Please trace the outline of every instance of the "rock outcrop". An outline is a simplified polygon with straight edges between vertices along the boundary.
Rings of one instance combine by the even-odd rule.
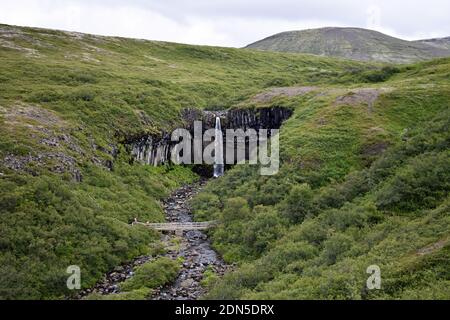
[[[238,109],[230,110],[227,114],[227,122],[226,127],[228,128],[235,129],[240,128],[245,129],[249,129],[249,128],[257,130],[262,129],[279,129],[284,121],[288,119],[292,114],[292,110],[287,108],[281,107],[273,107],[269,108],[247,109]]]
[[[215,121],[216,117],[220,117],[223,131],[227,129],[253,129],[257,130],[262,129],[279,129],[284,121],[292,115],[292,110],[284,107],[272,107],[268,108],[246,109],[235,109],[227,111],[203,111],[196,109],[186,109],[182,111],[183,127],[191,132],[192,136],[194,133],[194,121],[202,121],[202,132],[215,127]],[[134,160],[140,163],[155,166],[170,163],[171,151],[175,143],[171,141],[171,135],[165,132],[158,135],[153,135],[147,134],[133,139],[129,139],[127,145]]]
[[[134,159],[139,162],[143,164],[151,165],[155,166],[167,163],[170,159],[170,152],[173,144],[171,141],[170,135],[164,134],[160,137],[149,135],[144,136],[137,139],[131,142],[131,153]]]

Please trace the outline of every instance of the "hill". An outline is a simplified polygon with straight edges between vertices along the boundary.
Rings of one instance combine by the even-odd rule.
[[[188,45],[91,35],[61,31],[0,25],[0,299],[60,299],[75,294],[66,288],[67,266],[78,265],[82,271],[82,288],[92,287],[108,270],[142,254],[164,251],[158,234],[128,225],[137,216],[141,221],[160,222],[165,218],[159,201],[180,185],[199,179],[189,166],[146,166],[135,163],[125,145],[128,138],[170,130],[180,125],[182,110],[188,106],[200,109],[257,108],[267,106],[282,106],[293,110],[293,115],[281,129],[281,173],[272,177],[260,177],[256,167],[237,166],[210,184],[194,201],[197,219],[219,220],[220,224],[211,236],[214,245],[228,261],[237,263],[236,270],[220,281],[210,279],[210,297],[245,298],[303,298],[406,298],[448,298],[448,238],[449,234],[448,195],[448,137],[450,60],[442,59],[402,66],[374,64],[307,55]],[[364,294],[362,280],[368,263],[380,265],[387,281],[387,289],[376,294]],[[158,263],[149,267],[151,276],[162,265]],[[307,86],[308,90],[286,89]]]
[[[280,172],[272,177],[262,176],[254,166],[236,166],[222,178],[214,181],[193,202],[197,218],[220,221],[219,227],[210,234],[214,245],[228,262],[236,263],[239,267],[212,286],[208,298],[217,299],[449,299],[450,217],[449,197],[450,97],[449,92],[450,58],[400,67],[399,72],[388,79],[376,83],[351,86],[319,86],[295,96],[266,94],[270,99],[263,101],[254,98],[241,105],[257,107],[272,105],[291,107],[294,113],[280,130]],[[374,265],[381,269],[381,290],[366,290],[367,268]]]
[[[356,28],[330,28],[325,28],[285,32],[277,34],[251,44],[246,47],[252,49],[285,52],[305,53],[323,56],[337,57],[362,61],[373,61],[397,63],[407,63],[439,57],[450,56],[450,49],[448,46],[448,38],[418,41],[407,41],[393,37],[371,30]]]
[[[145,230],[136,231],[127,224],[137,216],[141,221],[162,222],[164,217],[159,201],[179,185],[199,178],[189,168],[169,166],[154,167],[132,164],[132,157],[125,147],[127,139],[170,130],[181,125],[181,111],[185,108],[225,109],[268,87],[301,83],[353,83],[367,72],[376,72],[380,67],[307,56],[247,51],[236,49],[197,46],[92,35],[61,31],[0,25],[0,298],[7,299],[17,298],[30,299],[59,298],[72,293],[65,288],[66,268],[70,265],[79,265],[83,271],[82,288],[90,287],[107,271],[123,262],[159,247],[159,237]]]
[[[439,38],[420,40],[414,42],[418,43],[422,43],[439,48],[446,49],[446,50],[449,49],[450,51],[450,37],[447,37],[443,38]]]

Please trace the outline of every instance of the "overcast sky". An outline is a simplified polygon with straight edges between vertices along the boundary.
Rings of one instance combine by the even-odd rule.
[[[429,0],[425,1],[411,0],[286,0],[116,0],[0,0],[0,23],[58,29],[90,33],[186,43],[241,47],[265,37],[283,31],[332,26],[353,26],[373,29],[408,40],[426,38],[450,36],[450,0]]]

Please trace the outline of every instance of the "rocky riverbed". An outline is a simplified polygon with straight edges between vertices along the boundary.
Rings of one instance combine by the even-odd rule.
[[[180,249],[176,251],[168,252],[168,255],[175,259],[182,256],[184,260],[182,269],[177,278],[173,283],[165,287],[155,290],[152,299],[159,300],[173,300],[196,299],[206,293],[205,288],[200,285],[204,273],[208,267],[220,276],[224,274],[228,267],[224,262],[212,248],[207,236],[204,232],[197,230],[183,232]],[[198,192],[205,182],[204,181],[193,185],[189,185],[179,189],[172,194],[163,204],[168,222],[192,222],[192,215],[188,203],[191,198]]]
[[[197,230],[184,231],[182,236],[177,239],[177,236],[173,234],[162,234],[162,240],[168,247],[168,251],[163,255],[172,259],[184,258],[182,268],[177,277],[173,282],[163,287],[155,289],[150,299],[157,300],[193,300],[197,299],[206,293],[206,289],[201,284],[205,271],[208,269],[213,271],[221,277],[229,268],[221,258],[212,248],[209,240],[207,236],[204,232]],[[206,182],[205,180],[194,184],[184,186],[174,192],[162,203],[166,216],[167,222],[192,222],[192,214],[189,205],[189,200],[199,192]],[[82,298],[92,293],[99,293],[103,295],[119,293],[120,291],[119,284],[129,278],[133,276],[133,270],[138,266],[157,258],[153,256],[141,256],[127,264],[117,267],[109,273],[93,288],[83,291],[78,298]],[[175,241],[180,244],[176,246],[170,245]]]

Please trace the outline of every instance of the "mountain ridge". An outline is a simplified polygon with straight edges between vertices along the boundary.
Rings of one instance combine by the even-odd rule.
[[[342,58],[363,61],[373,61],[393,63],[408,63],[442,57],[450,56],[450,37],[409,41],[393,37],[380,32],[361,28],[327,27],[323,28],[281,32],[247,45],[245,48],[267,51],[273,51],[297,53],[302,53]]]

